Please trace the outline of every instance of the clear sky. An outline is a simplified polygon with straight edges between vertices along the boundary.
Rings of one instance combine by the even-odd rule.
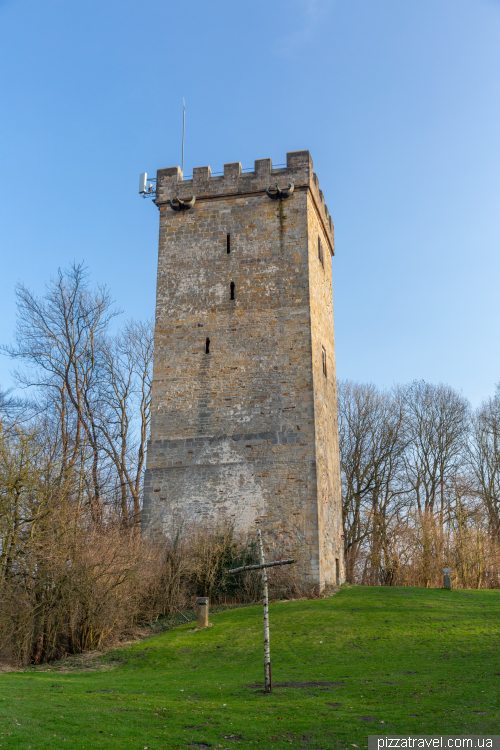
[[[499,315],[500,301],[500,0],[222,0],[182,2],[122,0],[0,0],[0,251],[1,255],[0,342],[10,342],[15,320],[14,285],[21,280],[38,293],[57,268],[84,259],[95,281],[107,283],[126,317],[148,317],[154,314],[158,223],[157,207],[137,195],[139,172],[180,164],[183,96],[187,105],[185,174],[204,164],[219,172],[225,162],[240,161],[245,169],[257,159],[271,157],[276,165],[284,162],[287,150],[309,149],[335,226],[336,256],[333,260],[337,376],[386,386],[415,379],[449,383],[478,405],[500,379]],[[8,387],[10,362],[0,357],[0,383]]]

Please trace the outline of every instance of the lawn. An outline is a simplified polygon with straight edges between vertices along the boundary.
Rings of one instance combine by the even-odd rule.
[[[212,615],[213,627],[197,632],[190,623],[128,647],[108,653],[101,661],[108,671],[77,670],[61,671],[61,662],[49,671],[28,670],[0,675],[0,747],[42,750],[50,748],[158,750],[166,748],[296,748],[305,749],[366,747],[368,734],[405,733],[500,734],[499,688],[500,591],[452,591],[412,588],[350,587],[324,600],[274,603],[270,607],[274,691],[269,695],[263,693],[262,607],[255,605]]]

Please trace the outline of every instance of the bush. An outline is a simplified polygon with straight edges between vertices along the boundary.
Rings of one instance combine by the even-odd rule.
[[[99,649],[137,628],[194,606],[196,596],[209,596],[212,605],[256,602],[263,596],[260,570],[230,575],[228,569],[258,562],[256,543],[237,537],[230,523],[221,521],[212,528],[177,526],[167,536],[154,540],[136,535],[111,521],[100,527],[78,525],[78,517],[71,518],[45,519],[44,532],[39,528],[34,542],[26,548],[1,586],[0,634],[0,657],[19,665],[38,664],[85,651]],[[295,597],[307,593],[291,569],[270,569],[269,584],[271,598]]]

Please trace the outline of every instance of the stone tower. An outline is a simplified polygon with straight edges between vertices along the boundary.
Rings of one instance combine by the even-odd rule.
[[[331,257],[334,251],[333,227],[308,150],[287,153],[287,167],[273,169],[270,159],[256,160],[254,172],[242,172],[240,163],[225,164],[223,176],[212,176],[210,167],[194,168],[192,180],[185,180],[178,166],[157,171],[156,203],[160,216],[152,420],[145,481],[144,524],[151,530],[165,530],[173,514],[188,520],[211,523],[221,514],[231,518],[239,531],[261,529],[272,554],[295,555],[306,579],[322,586],[343,581],[342,520],[336,394]]]

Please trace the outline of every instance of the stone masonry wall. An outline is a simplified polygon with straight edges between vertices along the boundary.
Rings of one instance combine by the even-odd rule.
[[[273,171],[270,160],[256,160],[254,173],[242,175],[240,164],[225,165],[223,178],[211,177],[209,168],[194,169],[193,180],[183,181],[179,168],[158,171],[156,202],[160,211],[160,220],[152,422],[145,485],[144,518],[147,528],[166,532],[174,515],[190,521],[213,523],[220,514],[231,517],[241,532],[262,528],[267,548],[273,547],[279,555],[295,554],[306,578],[322,583],[335,581],[334,561],[340,542],[338,455],[335,417],[328,411],[335,407],[331,274],[317,280],[313,257],[314,233],[321,229],[325,245],[325,269],[329,268],[333,244],[333,226],[320,192],[308,151],[287,154],[287,168]],[[326,341],[332,365],[327,386],[317,375],[317,341]],[[284,202],[270,200],[264,189],[277,181],[282,188],[293,180],[296,192]],[[171,198],[187,199],[194,193],[197,201],[191,210],[174,212],[167,202]]]
[[[342,508],[339,451],[337,398],[333,318],[332,267],[328,243],[314,200],[309,195],[308,202],[310,305],[311,313],[312,352],[315,429],[316,461],[318,491],[318,519],[320,546],[320,568],[328,573],[326,584],[344,580],[342,530]]]

